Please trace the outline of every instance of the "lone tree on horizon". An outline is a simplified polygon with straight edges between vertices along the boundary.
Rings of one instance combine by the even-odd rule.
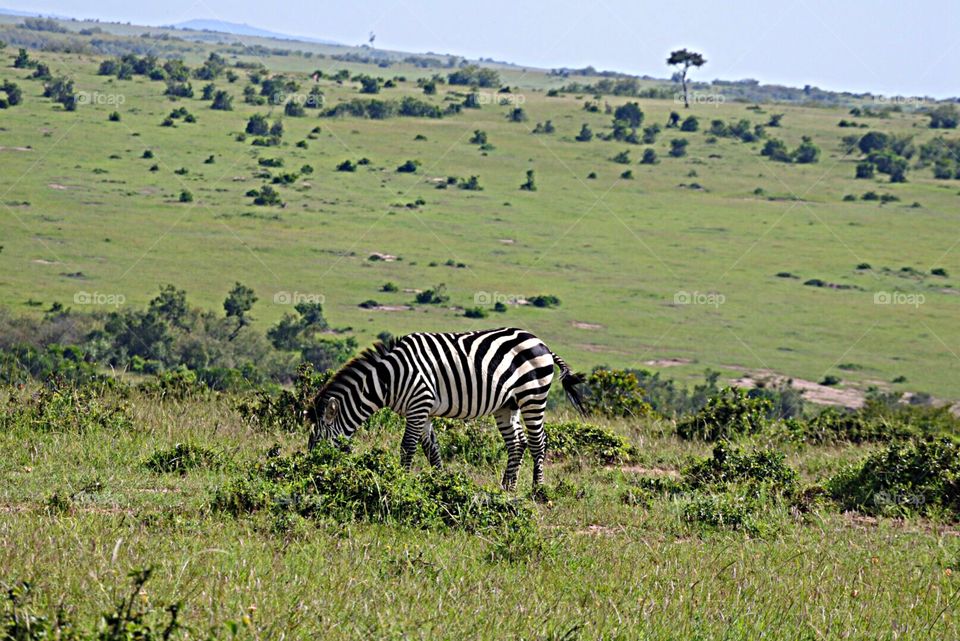
[[[667,60],[668,65],[682,65],[681,75],[681,79],[683,90],[684,104],[685,108],[689,108],[687,81],[687,74],[690,67],[694,67],[698,68],[702,66],[707,62],[701,53],[690,51],[684,49],[673,51]]]

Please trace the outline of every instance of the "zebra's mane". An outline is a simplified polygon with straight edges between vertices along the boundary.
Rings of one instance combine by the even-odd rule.
[[[334,374],[318,392],[317,398],[322,398],[325,394],[344,381],[350,373],[354,371],[359,365],[371,363],[375,363],[388,353],[393,350],[397,343],[396,338],[392,337],[386,341],[377,341],[370,347],[364,350],[358,355],[347,362]]]

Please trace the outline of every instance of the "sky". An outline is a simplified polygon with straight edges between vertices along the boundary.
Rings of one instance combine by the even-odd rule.
[[[483,57],[546,68],[587,66],[658,77],[671,75],[664,61],[671,50],[684,47],[702,52],[709,62],[693,76],[699,80],[755,78],[761,82],[890,95],[946,97],[960,95],[960,0],[787,0],[775,1],[659,0],[562,0],[558,1],[486,0],[474,2],[427,0],[365,0],[293,2],[254,0],[166,0],[159,2],[120,0],[0,0],[2,8],[149,25],[172,24],[192,19],[213,19],[247,24],[277,32],[321,38],[354,45],[365,43],[370,32],[375,33],[377,48],[416,52],[452,53],[472,58]]]

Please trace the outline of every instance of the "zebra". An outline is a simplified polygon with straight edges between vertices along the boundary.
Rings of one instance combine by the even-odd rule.
[[[319,441],[342,436],[349,438],[359,426],[377,410],[388,407],[405,417],[406,423],[401,445],[401,465],[409,471],[419,443],[430,464],[436,468],[442,464],[436,432],[431,425],[431,417],[470,419],[493,414],[506,446],[508,459],[502,480],[503,490],[514,491],[525,448],[529,448],[533,459],[533,489],[543,484],[546,440],[543,424],[547,396],[557,367],[560,371],[560,380],[568,400],[581,414],[585,414],[578,386],[584,381],[583,375],[575,373],[534,334],[516,327],[458,333],[415,333],[377,343],[346,364],[329,379],[309,404],[305,413],[312,426],[308,447],[311,451]]]

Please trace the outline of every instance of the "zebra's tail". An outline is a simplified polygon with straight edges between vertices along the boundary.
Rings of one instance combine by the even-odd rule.
[[[581,393],[577,386],[585,382],[585,376],[581,373],[575,373],[564,360],[551,350],[551,354],[557,366],[560,370],[560,379],[563,389],[568,400],[581,415],[586,416],[586,411],[583,405],[583,398]]]

